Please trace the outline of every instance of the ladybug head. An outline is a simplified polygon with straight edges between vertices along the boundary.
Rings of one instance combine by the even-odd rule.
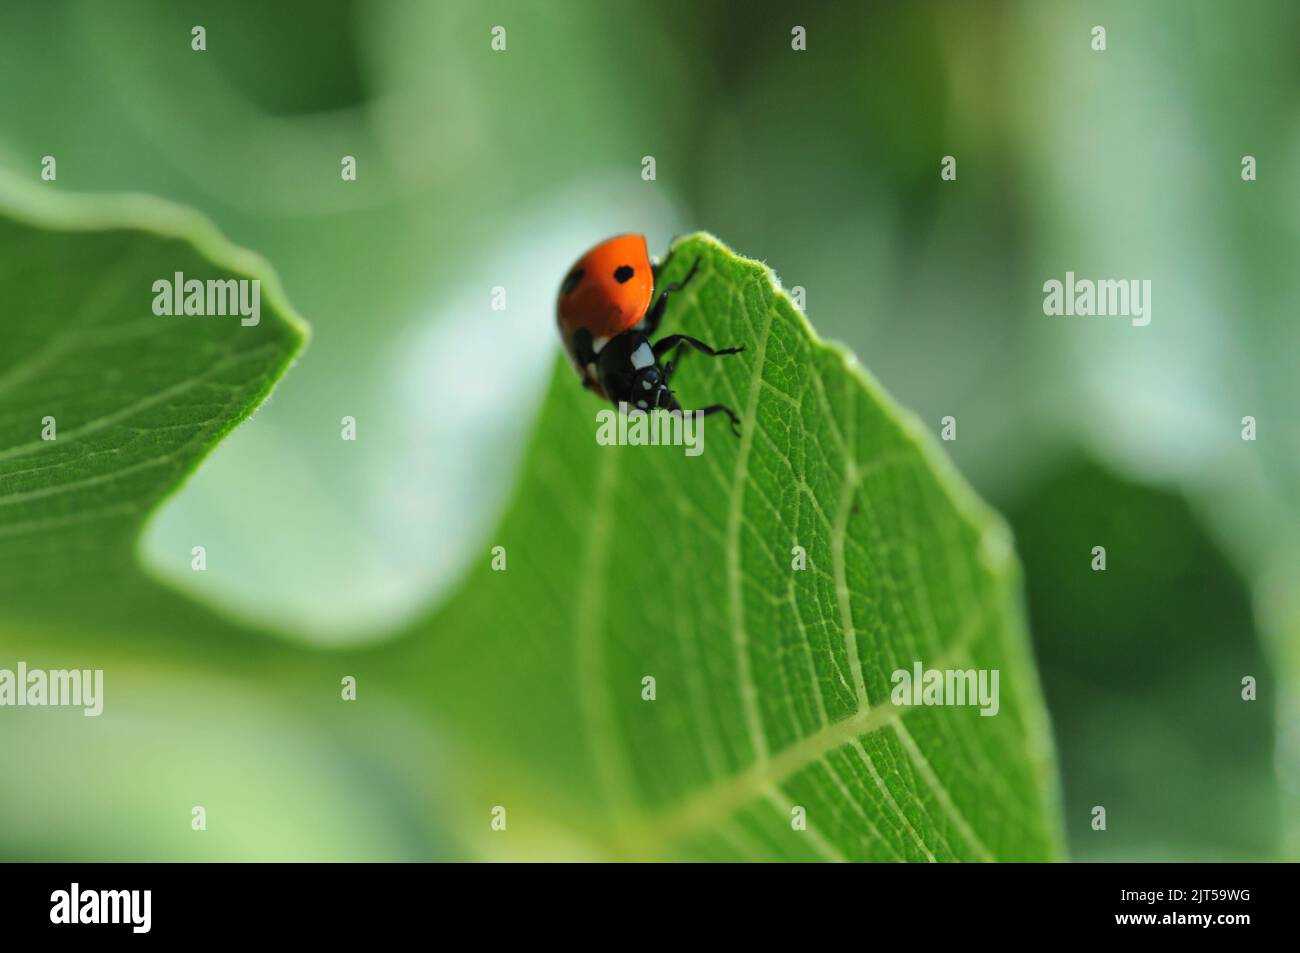
[[[681,408],[668,386],[664,372],[646,335],[637,331],[629,331],[617,336],[606,344],[598,356],[598,370],[601,386],[607,396],[615,403],[624,402],[631,408],[645,410],[660,408],[672,410]]]
[[[633,400],[629,400],[629,405],[642,409],[662,408],[669,410],[680,409],[680,405],[667,385],[661,368],[656,364],[638,370],[634,375],[631,388]]]

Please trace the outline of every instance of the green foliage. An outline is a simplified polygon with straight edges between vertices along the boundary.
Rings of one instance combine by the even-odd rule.
[[[1064,461],[1009,513],[1022,559],[1034,568],[1027,585],[1037,657],[1051,711],[1070,713],[1056,721],[1071,856],[1083,860],[1203,861],[1277,859],[1282,847],[1281,813],[1274,776],[1275,716],[1273,701],[1285,693],[1285,681],[1261,643],[1245,583],[1197,523],[1184,500],[1168,492],[1135,485],[1078,458]],[[1106,806],[1109,826],[1103,834],[1090,828],[1094,805]],[[1092,548],[1104,543],[1108,558],[1106,571],[1092,571]],[[1242,700],[1244,676],[1257,680],[1257,701]]]
[[[134,552],[143,519],[184,479],[218,440],[256,407],[302,345],[306,329],[290,310],[263,261],[228,244],[198,216],[162,202],[140,198],[70,200],[25,189],[0,181],[0,603],[0,667],[103,668],[104,712],[93,719],[69,709],[0,708],[0,857],[25,860],[413,858],[426,855],[437,837],[393,791],[388,766],[372,764],[353,724],[329,721],[320,700],[337,694],[338,678],[265,636],[227,621],[152,581],[141,571]],[[261,283],[261,321],[245,328],[237,317],[165,317],[152,314],[153,282],[178,271],[192,278],[257,278]],[[210,830],[192,832],[189,810],[198,803],[210,811]],[[406,745],[401,731],[387,731],[391,751]],[[55,418],[54,441],[41,439],[46,416]]]
[[[1057,824],[1050,746],[1019,613],[1018,574],[1003,525],[969,493],[928,439],[838,350],[818,342],[766,270],[701,235],[678,245],[674,273],[699,256],[700,275],[673,303],[668,323],[720,344],[746,344],[741,357],[686,360],[677,380],[687,406],[723,399],[742,412],[744,435],[737,440],[719,418],[708,421],[704,455],[688,458],[680,448],[598,447],[593,439],[596,404],[561,364],[542,412],[514,502],[494,539],[510,553],[506,573],[479,566],[452,602],[397,643],[342,657],[278,649],[147,581],[131,560],[142,518],[264,396],[302,342],[302,329],[269,282],[260,325],[245,328],[234,318],[165,318],[150,313],[152,281],[178,271],[199,278],[260,274],[257,264],[172,208],[151,203],[34,214],[27,205],[1,223],[10,332],[5,358],[3,582],[7,605],[0,640],[41,662],[34,621],[78,645],[93,628],[115,633],[111,684],[138,679],[160,653],[203,672],[235,650],[252,685],[274,680],[280,695],[299,699],[301,719],[336,692],[336,671],[355,672],[365,699],[424,708],[450,747],[455,794],[426,772],[408,772],[407,784],[487,837],[487,809],[507,805],[513,837],[471,845],[516,855],[786,858],[974,859],[1055,857]],[[1000,669],[1001,712],[987,719],[972,708],[895,708],[889,701],[890,673],[920,660],[928,666]],[[254,786],[221,792],[226,816],[255,816]],[[246,767],[304,786],[304,773],[261,755]],[[139,724],[161,718],[145,693],[120,702]],[[274,841],[291,856],[321,856],[299,830]],[[45,722],[18,737],[68,743],[67,725]],[[389,736],[388,756],[424,745],[410,732]],[[156,838],[149,812],[134,812],[128,828]],[[57,418],[57,440],[40,441],[40,417]],[[250,848],[238,838],[208,841],[235,855]],[[176,732],[153,728],[152,744],[174,747]],[[807,809],[808,831],[791,828],[792,807]],[[793,546],[807,550],[807,570],[791,569]],[[656,700],[641,700],[645,675],[656,678]],[[54,770],[44,781],[54,790],[69,783]],[[154,771],[156,793],[173,783]],[[200,690],[186,717],[203,710]],[[201,771],[202,749],[187,756]]]
[[[819,331],[860,353],[893,395],[927,422],[959,413],[962,439],[943,446],[981,495],[1011,515],[1029,586],[1041,671],[1061,753],[1072,857],[1257,855],[1268,846],[1276,797],[1289,828],[1278,853],[1300,857],[1300,588],[1300,433],[1297,429],[1295,203],[1293,112],[1295,4],[1269,0],[1243,18],[1219,3],[1107,4],[1103,13],[1015,1],[993,18],[974,5],[817,5],[801,12],[812,52],[789,51],[790,6],[660,3],[631,18],[597,0],[563,20],[530,5],[316,3],[309,23],[288,7],[241,0],[204,9],[208,51],[189,49],[190,14],[168,0],[52,0],[0,8],[0,86],[6,90],[0,165],[29,182],[45,153],[58,156],[59,180],[41,183],[42,203],[64,192],[148,192],[201,209],[227,234],[268,256],[318,340],[271,405],[229,439],[151,525],[141,547],[151,569],[246,623],[236,624],[138,572],[131,546],[141,514],[171,489],[226,424],[192,427],[197,443],[156,466],[142,443],[180,437],[183,427],[138,435],[135,473],[49,495],[34,481],[0,511],[0,658],[109,666],[111,704],[95,723],[31,712],[0,717],[0,849],[34,857],[413,857],[445,854],[430,820],[464,791],[461,768],[482,778],[454,829],[467,838],[482,828],[484,798],[511,798],[511,835],[475,844],[518,854],[527,830],[557,832],[566,812],[598,853],[618,841],[580,787],[546,781],[556,733],[523,724],[538,744],[523,755],[474,719],[473,683],[451,644],[486,638],[485,667],[510,665],[514,647],[457,627],[474,590],[398,644],[361,655],[308,654],[246,624],[249,618],[287,630],[297,644],[372,640],[433,601],[498,512],[532,413],[533,371],[485,377],[467,417],[463,375],[420,375],[423,339],[443,359],[490,284],[509,285],[511,306],[491,327],[538,331],[555,278],[584,238],[636,226],[656,244],[695,221],[769,258],[789,282],[808,286]],[[1154,279],[1157,317],[1148,329],[1043,320],[1040,282],[1064,271]],[[0,363],[8,368],[26,303],[83,280],[93,257],[43,270],[44,238],[28,249],[5,246]],[[1106,579],[1076,577],[1070,521],[1110,510],[1185,543],[1179,576],[1159,570],[1169,548],[1146,536],[1125,537]],[[39,502],[135,506],[83,528],[109,546],[78,551],[75,525],[52,542],[4,537],[12,514]],[[706,458],[680,462],[646,449],[614,476],[645,472],[671,492],[666,466],[728,468],[725,425],[710,424]],[[1218,675],[1254,663],[1261,643],[1274,673],[1254,709],[1222,708]],[[203,838],[172,833],[177,803],[231,783]],[[1050,465],[1076,448],[1117,475],[1099,504],[1089,479],[1054,478]],[[0,388],[0,449],[32,442],[40,426]],[[694,399],[729,399],[708,361],[692,354],[680,380]],[[553,399],[569,403],[586,454],[591,402],[564,371]],[[1077,827],[1097,788],[1114,810],[1104,843]],[[355,710],[337,703],[337,677],[362,666],[391,680],[364,678]],[[1164,673],[1145,691],[1108,682],[1138,658]],[[56,382],[58,362],[35,376],[75,397],[94,370]],[[1147,521],[1148,486],[1187,509]],[[164,271],[190,264],[187,246],[162,240]],[[1113,48],[1096,55],[1085,41],[1094,22],[1107,22]],[[363,421],[361,443],[336,440],[340,414]],[[488,50],[488,29],[509,22],[510,53]],[[938,180],[939,155],[960,157],[959,183]],[[209,572],[189,572],[189,547],[209,544]],[[630,573],[654,589],[660,570],[628,559]],[[659,181],[639,180],[640,153],[656,154]],[[1196,799],[1234,804],[1232,818],[1203,814]],[[85,778],[98,782],[102,814],[85,810]],[[1241,154],[1259,158],[1259,181],[1240,180]],[[339,180],[341,155],[358,157],[358,181]],[[128,393],[132,350],[112,353]],[[1259,441],[1238,439],[1245,414],[1259,420]],[[0,496],[26,476],[0,464]],[[707,602],[726,619],[726,577]],[[438,707],[414,719],[402,693]],[[528,555],[512,533],[511,574]],[[621,820],[644,809],[636,785]],[[1107,620],[1108,598],[1134,614]],[[141,488],[138,507],[109,495]],[[719,661],[705,689],[729,675]]]
[[[243,279],[263,271],[257,258],[229,246],[193,216],[166,205],[143,200],[102,203],[51,202],[49,195],[35,201],[14,199],[8,215],[0,216],[0,296],[5,314],[0,373],[0,596],[11,610],[21,602],[42,606],[65,601],[52,595],[72,579],[82,589],[116,584],[135,573],[134,546],[142,518],[189,473],[206,452],[267,395],[302,343],[305,329],[263,274],[259,279],[264,303],[257,323],[245,325],[239,316],[155,316],[153,282],[182,273],[186,279]]]
[[[721,400],[741,413],[744,435],[736,440],[721,417],[708,419],[704,454],[691,459],[678,447],[601,447],[593,440],[598,403],[561,363],[544,404],[513,504],[491,542],[507,548],[508,570],[493,573],[484,557],[458,596],[388,665],[391,675],[425,698],[483,774],[480,811],[495,803],[518,809],[518,826],[576,839],[597,852],[622,856],[754,859],[1042,859],[1056,856],[1057,817],[1045,720],[1020,618],[1018,572],[1004,525],[972,497],[929,438],[839,349],[819,342],[764,266],[735,256],[707,235],[679,242],[665,280],[679,279],[698,257],[700,273],[671,303],[664,333],[682,329],[716,346],[746,345],[743,355],[713,359],[690,354],[675,380],[687,408]],[[1001,670],[1001,712],[984,718],[973,708],[904,708],[890,704],[891,673],[918,660],[932,668],[992,668]],[[807,809],[808,831],[791,829],[794,806]],[[796,545],[807,552],[807,570],[791,569]],[[655,678],[655,701],[642,697],[645,677]]]

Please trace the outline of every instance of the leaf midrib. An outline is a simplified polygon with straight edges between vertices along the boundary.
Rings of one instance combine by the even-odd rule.
[[[749,458],[757,425],[756,417],[758,398],[762,386],[767,344],[776,308],[765,308],[766,317],[758,338],[742,429],[740,446],[737,453],[725,541],[732,640],[737,662],[737,673],[744,717],[756,760],[761,763],[768,758],[767,740],[759,717],[756,688],[750,666],[748,641],[743,612],[743,588],[740,537]]]

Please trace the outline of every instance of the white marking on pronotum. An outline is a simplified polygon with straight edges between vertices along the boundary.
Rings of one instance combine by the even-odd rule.
[[[642,343],[631,355],[631,361],[634,367],[639,370],[654,364],[654,355],[648,343]]]

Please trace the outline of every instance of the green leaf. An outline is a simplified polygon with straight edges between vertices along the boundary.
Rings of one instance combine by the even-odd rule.
[[[359,739],[360,726],[328,714],[339,672],[356,672],[365,698],[430,705],[439,745],[389,715],[364,723],[387,738],[384,772],[412,774],[415,787],[487,834],[486,811],[507,805],[512,837],[478,842],[474,849],[548,858],[583,856],[942,859],[1059,857],[1054,765],[1021,619],[1018,574],[1004,527],[961,483],[929,438],[836,350],[818,342],[764,269],[699,236],[679,246],[672,279],[698,255],[701,273],[670,309],[669,322],[718,344],[746,344],[741,357],[686,360],[677,382],[688,407],[723,399],[742,412],[745,434],[737,441],[721,419],[709,420],[704,455],[687,458],[679,448],[598,448],[594,439],[596,403],[561,365],[547,398],[515,500],[494,541],[509,548],[508,572],[481,571],[449,605],[399,643],[331,657],[268,644],[158,586],[140,572],[133,552],[142,519],[269,390],[302,341],[302,329],[268,277],[261,324],[152,315],[152,282],[178,270],[198,279],[264,274],[259,262],[229,247],[192,216],[145,200],[72,206],[15,202],[0,220],[6,319],[0,485],[3,642],[36,661],[62,659],[94,629],[107,638],[116,680],[140,678],[162,659],[196,691],[196,711],[217,712],[226,693],[205,681],[237,656],[259,692],[268,686]],[[890,673],[920,660],[928,667],[998,668],[1002,687],[999,714],[985,719],[973,708],[898,708],[889,703]],[[184,795],[176,791],[149,811],[117,810],[132,836],[152,836]],[[261,851],[313,856],[306,840],[267,839]],[[248,834],[233,828],[216,849],[237,857],[249,851]],[[227,790],[224,813],[260,817],[253,801]],[[190,856],[203,845],[169,833],[167,853]],[[33,646],[22,617],[40,619],[49,649]],[[262,775],[302,784],[308,773],[263,766]],[[162,753],[174,742],[154,729],[137,740]],[[807,549],[808,570],[790,569],[793,546]],[[44,416],[57,418],[57,440],[39,439]],[[125,699],[104,715],[106,725],[133,712]],[[807,809],[807,831],[791,828],[793,807]],[[641,700],[644,676],[656,678],[656,701]],[[246,731],[225,741],[237,751],[251,740]],[[18,838],[33,857],[47,847]],[[339,851],[366,856],[362,840]],[[334,771],[314,756],[311,771]]]
[[[1283,695],[1285,670],[1265,650],[1245,582],[1199,523],[1192,508],[1177,494],[1128,481],[1079,455],[1068,455],[1006,511],[1016,531],[1019,553],[1034,570],[1028,580],[1028,601],[1043,685],[1056,725],[1071,854],[1077,860],[1209,861],[1278,860],[1284,852],[1282,811],[1276,779],[1277,717],[1269,702],[1243,701],[1243,676],[1255,679],[1260,700]],[[1093,805],[1105,805],[1109,826],[1103,835],[1091,828]],[[1110,563],[1105,571],[1092,571],[1092,549],[1104,542]]]
[[[195,467],[207,451],[261,402],[304,342],[306,331],[259,258],[230,245],[197,215],[147,197],[95,199],[29,191],[7,183],[0,209],[0,538],[0,600],[10,612],[28,606],[44,613],[67,609],[69,591],[86,601],[96,593],[139,582],[135,545],[142,519]],[[187,279],[258,279],[261,309],[256,325],[234,316],[161,316],[154,313],[154,281],[172,281],[178,271]]]
[[[421,859],[443,838],[417,814],[434,784],[393,782],[394,765],[374,763],[372,738],[320,699],[336,695],[337,677],[267,636],[222,618],[149,579],[134,554],[142,522],[223,436],[257,406],[303,344],[306,328],[290,309],[264,261],[227,243],[200,216],[154,199],[70,197],[26,188],[0,175],[0,667],[103,669],[104,712],[90,719],[77,710],[0,708],[0,858],[26,860],[262,860]],[[191,278],[257,278],[261,283],[261,321],[247,328],[235,317],[155,316],[152,283],[178,271]],[[397,724],[383,733],[397,764],[437,765]],[[200,835],[189,826],[193,805],[205,805],[213,824]],[[55,440],[41,440],[45,416],[55,417]]]
[[[975,498],[919,423],[900,410],[842,350],[819,341],[766,268],[699,234],[678,243],[665,280],[680,280],[697,257],[700,273],[670,304],[664,333],[682,330],[716,346],[746,346],[739,357],[687,356],[674,382],[685,407],[724,402],[741,413],[744,435],[734,438],[722,417],[707,419],[704,454],[689,458],[680,447],[597,446],[595,413],[603,407],[561,362],[545,401],[513,503],[490,544],[506,547],[507,571],[491,571],[487,554],[457,596],[401,649],[371,656],[371,666],[426,700],[464,758],[464,805],[494,850],[538,855],[758,859],[942,860],[1049,859],[1060,857],[1060,827],[1051,743],[1022,618],[1019,572],[1005,525]],[[894,706],[890,675],[919,661],[927,668],[998,669],[1001,710],[986,718],[974,707]],[[505,806],[511,838],[487,833],[489,810]],[[794,546],[807,550],[807,570],[792,570]],[[791,825],[795,806],[806,810],[807,830]],[[645,677],[655,678],[655,701],[642,700]]]

